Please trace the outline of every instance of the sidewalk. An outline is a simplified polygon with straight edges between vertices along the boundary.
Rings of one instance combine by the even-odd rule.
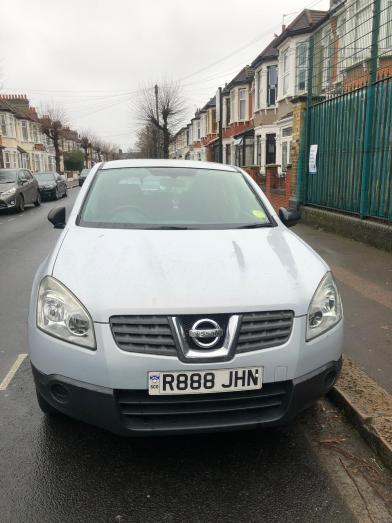
[[[299,224],[292,230],[309,244],[325,259],[332,269],[338,282],[343,302],[345,318],[345,334],[344,351],[353,361],[365,370],[367,374],[388,391],[392,394],[392,254],[377,249],[353,240],[342,237],[336,234],[316,229],[304,224]]]

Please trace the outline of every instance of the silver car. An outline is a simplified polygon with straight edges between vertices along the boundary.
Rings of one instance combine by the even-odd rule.
[[[95,166],[83,185],[67,222],[64,207],[51,210],[48,217],[55,227],[64,229],[54,250],[37,271],[31,297],[28,332],[30,356],[40,406],[46,414],[63,413],[121,434],[161,434],[253,428],[286,423],[334,385],[341,366],[343,315],[338,289],[328,265],[307,245],[288,229],[300,219],[296,210],[281,209],[278,215],[254,181],[238,167],[211,163],[156,160],[120,160]]]
[[[38,207],[41,203],[41,198],[37,181],[29,170],[25,169],[0,169],[0,209],[13,209],[17,212],[23,212],[26,204],[33,204]]]

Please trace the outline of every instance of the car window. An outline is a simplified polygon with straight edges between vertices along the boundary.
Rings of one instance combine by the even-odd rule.
[[[271,220],[262,202],[248,183],[242,173],[201,168],[150,167],[152,168],[124,168],[99,170],[95,175],[93,183],[86,197],[80,217],[79,224],[85,226],[100,226],[122,228],[166,228],[171,227],[200,228],[230,228],[234,227],[271,225]]]
[[[19,182],[26,181],[27,181],[27,179],[26,175],[24,171],[20,171],[18,175],[18,180]]]
[[[53,182],[54,181],[54,177],[53,173],[48,173],[42,172],[44,173],[36,173],[36,175],[35,175],[38,180],[43,181]]]
[[[33,178],[30,172],[28,171],[23,171],[27,180],[29,180],[29,181],[33,179]]]
[[[0,183],[15,183],[15,182],[17,178],[17,171],[15,170],[4,169],[0,170]]]

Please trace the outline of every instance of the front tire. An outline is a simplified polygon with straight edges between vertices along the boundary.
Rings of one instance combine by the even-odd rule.
[[[24,206],[24,198],[22,194],[20,194],[18,198],[18,200],[15,208],[16,212],[23,212],[25,207]]]
[[[41,196],[39,192],[38,192],[36,201],[34,203],[35,207],[39,207],[41,204]]]
[[[59,415],[59,411],[57,410],[44,399],[38,391],[37,392],[37,400],[40,408],[43,413],[48,416],[55,416]]]
[[[65,192],[64,192],[63,196],[65,199],[68,195],[68,190],[69,189],[65,188]]]
[[[59,199],[59,192],[58,188],[56,188],[54,196],[54,200],[58,201],[57,200]]]

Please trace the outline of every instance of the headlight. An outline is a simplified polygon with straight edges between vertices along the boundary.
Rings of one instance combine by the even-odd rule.
[[[340,321],[343,314],[340,296],[332,273],[328,272],[321,281],[312,299],[308,310],[307,319],[306,340],[308,341],[320,335],[330,329]]]
[[[75,296],[63,285],[58,281],[52,277],[46,276],[41,282],[38,294],[37,311],[37,318],[36,316],[37,327],[50,335],[71,343],[95,350],[96,346],[93,324],[92,320],[88,312]]]
[[[16,188],[14,187],[2,193],[2,197],[5,197],[10,196],[16,193]]]

